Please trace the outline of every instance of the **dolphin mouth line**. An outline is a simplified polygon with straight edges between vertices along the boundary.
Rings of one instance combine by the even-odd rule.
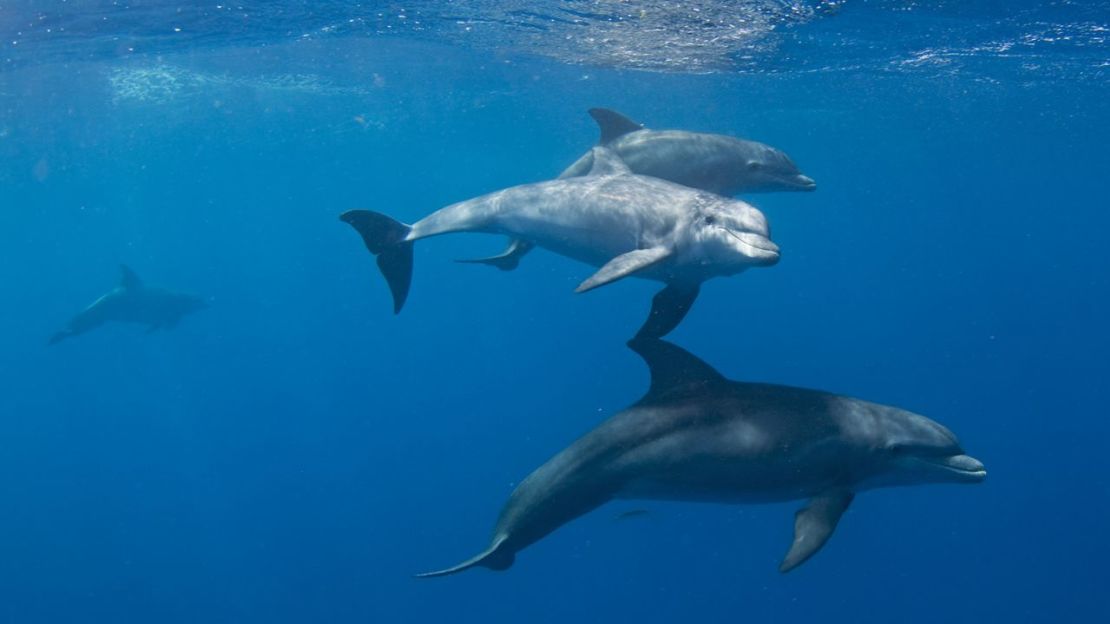
[[[968,455],[956,455],[926,459],[922,460],[936,467],[960,476],[975,480],[982,480],[986,478],[987,472],[984,465],[979,461]]]
[[[747,247],[761,251],[774,253],[777,256],[780,252],[779,248],[776,244],[766,237],[760,234],[753,232],[743,232],[759,238],[761,241],[765,241],[769,244],[767,246],[755,244],[741,237],[730,229],[726,227],[721,226],[722,231],[723,230],[742,244]]]
[[[805,175],[800,174],[794,178],[793,183],[794,187],[802,190],[809,191],[816,190],[817,185],[815,180]]]

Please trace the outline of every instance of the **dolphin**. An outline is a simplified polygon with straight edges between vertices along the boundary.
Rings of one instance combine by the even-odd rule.
[[[925,417],[897,408],[810,389],[727,380],[703,361],[674,345],[656,339],[635,339],[628,344],[646,361],[651,374],[650,389],[642,399],[594,429],[534,471],[514,490],[502,510],[487,550],[451,568],[419,575],[425,577],[445,576],[479,566],[501,571],[511,566],[517,553],[572,520],[613,499],[687,500],[726,503],[752,503],[809,499],[795,515],[793,542],[778,569],[786,573],[809,559],[826,543],[856,493],[871,488],[930,483],[979,483],[987,477],[983,463],[965,454],[955,436],[945,427]]]
[[[186,315],[208,307],[202,298],[145,286],[134,271],[125,265],[121,265],[122,278],[118,286],[98,299],[70,320],[65,329],[54,334],[48,342],[51,346],[63,340],[89,331],[111,321],[143,324],[148,326],[148,333],[160,329],[171,329]]]
[[[782,151],[765,144],[726,135],[676,130],[651,130],[613,110],[594,107],[588,111],[600,128],[599,144],[613,150],[633,172],[728,196],[745,193],[783,191],[812,191],[816,189],[815,181],[802,173],[791,159]],[[587,152],[561,174],[561,178],[584,175],[590,170],[593,152]]]
[[[686,186],[728,196],[746,193],[777,191],[812,191],[816,189],[815,181],[802,173],[786,153],[765,144],[725,135],[693,132],[681,130],[651,130],[613,110],[594,107],[588,111],[600,128],[599,144],[614,151],[634,173],[658,178]],[[521,258],[532,248],[527,242],[514,239],[502,253],[491,257],[461,261],[490,265],[505,270],[516,269]],[[592,165],[593,154],[590,150],[558,176],[563,179],[587,174]]]
[[[501,233],[601,268],[577,287],[576,292],[588,291],[631,275],[664,282],[667,286],[654,297],[650,314],[638,335],[662,337],[680,322],[696,298],[702,282],[713,277],[734,275],[754,266],[771,266],[779,260],[779,249],[771,240],[765,215],[747,203],[631,172],[611,150],[596,146],[591,171],[585,176],[518,186],[447,206],[409,226],[372,210],[351,210],[339,216],[360,234],[392,290],[395,313],[400,311],[409,292],[415,240],[456,232]]]

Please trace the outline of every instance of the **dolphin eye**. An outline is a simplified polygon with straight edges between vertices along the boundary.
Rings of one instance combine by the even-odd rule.
[[[746,166],[748,170],[753,171],[757,170],[761,168],[761,164],[757,161],[749,161]]]
[[[911,446],[904,443],[895,443],[888,446],[887,450],[890,455],[895,457],[907,455],[912,453],[916,450]]]

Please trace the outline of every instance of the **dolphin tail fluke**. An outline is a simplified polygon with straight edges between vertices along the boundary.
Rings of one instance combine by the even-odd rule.
[[[495,267],[504,271],[510,271],[517,268],[521,258],[533,248],[532,244],[515,238],[502,253],[496,255],[483,258],[457,260],[461,263],[483,264]]]
[[[674,329],[684,318],[700,292],[700,287],[697,283],[692,285],[670,284],[654,296],[651,309],[648,318],[635,336],[636,339],[653,338],[661,338]]]
[[[430,578],[446,576],[458,573],[474,567],[484,567],[501,572],[512,566],[515,560],[515,554],[501,547],[506,539],[503,535],[497,539],[483,552],[455,566],[441,570],[417,574],[416,578]]]
[[[377,257],[377,264],[388,284],[394,300],[394,312],[399,313],[405,302],[410,288],[413,264],[413,242],[405,240],[412,227],[383,214],[365,210],[352,210],[341,214],[340,219],[353,227],[361,236],[368,250]]]

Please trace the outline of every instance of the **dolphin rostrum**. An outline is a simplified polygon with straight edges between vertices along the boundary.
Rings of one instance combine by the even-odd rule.
[[[648,129],[617,112],[602,108],[593,108],[588,111],[600,128],[599,144],[615,152],[633,173],[655,177],[686,186],[728,196],[745,193],[779,191],[812,191],[817,188],[814,180],[804,175],[785,153],[765,144],[725,135],[675,130],[656,130]],[[520,260],[532,247],[526,242],[514,239],[503,252],[494,256],[461,262],[487,264],[505,270],[516,269]],[[559,175],[561,179],[585,175],[592,166],[593,154],[590,150]]]
[[[70,320],[65,329],[53,334],[48,343],[53,345],[67,338],[79,335],[112,321],[148,325],[148,332],[173,328],[183,316],[208,307],[202,298],[190,295],[174,293],[163,289],[147,287],[129,267],[121,265],[122,278],[118,286],[98,299]]]
[[[364,210],[350,210],[339,217],[357,230],[376,260],[393,293],[395,313],[400,311],[407,296],[411,279],[414,242],[423,238],[457,232],[478,232],[503,234],[601,268],[578,286],[576,292],[585,292],[631,275],[661,281],[667,286],[654,297],[650,315],[638,335],[662,337],[680,322],[697,296],[701,283],[710,278],[737,274],[752,266],[771,266],[779,260],[779,249],[770,239],[766,218],[759,210],[744,202],[633,173],[610,150],[600,147],[594,148],[593,165],[589,175],[514,187],[445,207],[409,226],[382,214]]]
[[[511,567],[516,553],[572,520],[613,499],[692,500],[725,503],[751,503],[809,499],[795,515],[793,542],[779,568],[784,573],[805,562],[826,543],[856,492],[877,487],[931,483],[979,483],[987,476],[983,463],[965,454],[955,436],[945,427],[925,417],[901,409],[808,389],[727,380],[705,363],[677,346],[656,339],[635,339],[628,344],[645,359],[651,374],[650,390],[640,401],[609,419],[538,468],[516,488],[501,511],[488,549],[457,566],[419,576],[443,576],[478,566],[499,570]]]

